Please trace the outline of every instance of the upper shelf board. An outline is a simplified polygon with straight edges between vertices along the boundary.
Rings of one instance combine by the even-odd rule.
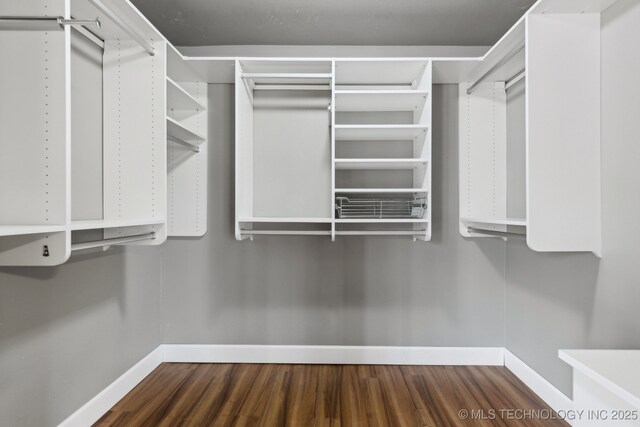
[[[343,158],[339,159],[335,159],[335,169],[354,170],[392,170],[411,169],[424,167],[428,164],[427,160],[419,159],[365,159],[361,158],[355,159],[350,159]]]
[[[203,110],[207,109],[197,100],[177,83],[167,76],[167,108],[174,110],[192,110],[194,111]]]
[[[406,112],[411,111],[418,111],[423,108],[429,95],[428,91],[404,90],[336,90],[335,95],[336,111],[402,111]]]
[[[66,226],[62,225],[17,225],[13,226],[0,226],[0,236],[13,236],[17,235],[40,234],[62,232],[66,230]]]
[[[486,219],[476,218],[461,218],[462,221],[466,223],[471,223],[493,225],[516,226],[527,226],[527,222],[526,219],[512,218],[490,218]]]
[[[105,6],[124,23],[144,39],[148,41],[166,41],[164,37],[147,19],[142,13],[127,0],[96,0]],[[101,28],[93,26],[87,28],[102,40],[132,40],[132,37],[124,31],[95,7],[90,0],[71,0],[71,15],[76,19],[94,19],[98,17],[101,23]]]
[[[335,125],[335,137],[336,141],[350,141],[354,140],[369,141],[409,141],[423,137],[427,134],[429,127],[420,125]]]
[[[336,85],[369,85],[373,86],[380,85],[415,85],[422,77],[430,61],[424,59],[410,60],[336,60]]]
[[[168,136],[189,143],[200,143],[206,140],[205,138],[188,129],[178,122],[170,117],[166,117],[167,123],[167,132]]]

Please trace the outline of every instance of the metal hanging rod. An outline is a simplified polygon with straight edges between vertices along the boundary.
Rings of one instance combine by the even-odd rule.
[[[81,250],[95,248],[113,245],[128,243],[147,240],[153,240],[156,236],[156,232],[151,232],[149,233],[115,238],[111,238],[95,241],[73,244],[71,246],[71,251]]]
[[[333,75],[330,73],[244,73],[244,71],[241,75],[242,78],[249,79],[261,78],[276,79],[330,79]]]
[[[99,29],[102,25],[99,18],[91,19],[65,19],[61,17],[0,17],[0,29],[4,30],[25,31],[54,31],[63,29],[66,26],[70,26],[79,28],[82,27],[96,25]]]
[[[244,229],[240,231],[242,235],[250,236],[255,235],[331,235],[331,231],[315,230],[259,230],[252,230]]]
[[[312,91],[327,91],[331,90],[331,86],[327,84],[312,85],[304,84],[306,85],[286,84],[277,85],[275,84],[257,84],[252,88],[255,90],[285,90],[289,91],[293,90]]]
[[[523,69],[512,77],[506,80],[505,83],[505,90],[509,89],[512,86],[521,80],[526,76],[526,69]]]
[[[179,139],[168,136],[167,139],[169,141],[186,147],[199,154],[200,150],[199,146],[190,143]]]
[[[496,71],[501,68],[520,52],[524,50],[525,45],[520,45],[512,50],[504,57],[477,80],[467,89],[467,94],[471,94],[480,84]]]
[[[93,6],[101,12],[111,21],[123,31],[127,34],[133,39],[151,56],[155,55],[155,50],[151,44],[149,43],[133,29],[129,25],[123,21],[114,13],[106,6],[99,0],[88,0]]]
[[[522,233],[508,232],[493,230],[488,230],[477,228],[472,227],[468,227],[467,229],[469,233],[476,233],[489,235],[499,237],[511,237],[526,238],[526,233]]]

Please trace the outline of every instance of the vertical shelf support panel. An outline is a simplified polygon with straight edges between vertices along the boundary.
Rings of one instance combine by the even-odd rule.
[[[66,26],[62,31],[0,31],[0,54],[3,58],[0,76],[0,237],[0,265],[15,266],[23,265],[46,266],[62,264],[70,257],[70,232],[65,230],[70,220],[70,38],[70,27]],[[69,17],[68,3],[64,1],[50,1],[27,0],[3,2],[0,6],[0,16],[58,16]],[[23,235],[16,230],[24,226],[42,229],[43,233]]]
[[[471,83],[460,83],[459,90],[459,208],[461,218],[503,218],[507,217],[506,118],[506,93],[502,82],[479,84],[471,94],[466,93]],[[466,224],[460,219],[460,234],[465,237],[471,237]],[[501,224],[488,227],[496,231],[506,231],[506,227]]]
[[[143,218],[157,220],[166,220],[167,201],[166,142],[166,83],[165,42],[153,42],[155,53],[152,57],[134,41],[128,40],[105,40],[104,58],[104,220],[134,220]],[[156,239],[135,243],[143,245],[159,245],[166,240],[166,226],[161,224],[141,227],[133,232],[156,232]],[[116,229],[104,231],[105,238],[122,237],[126,231]],[[125,230],[130,234],[133,230]]]
[[[600,133],[600,14],[560,14],[546,13],[528,15],[526,24],[527,44],[526,60],[527,112],[527,190],[528,246],[535,251],[591,251],[597,254],[601,251],[601,192]]]
[[[192,148],[172,142],[168,142],[168,236],[174,236],[200,237],[207,233],[207,221],[208,141],[198,143],[199,152],[195,152]],[[166,112],[173,118],[192,131],[203,137],[207,137],[207,109],[207,82],[179,82],[180,86],[201,104],[205,108],[196,110],[175,110]],[[172,109],[169,99],[168,110]]]

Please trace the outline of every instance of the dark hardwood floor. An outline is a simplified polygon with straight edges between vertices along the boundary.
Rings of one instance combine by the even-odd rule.
[[[441,366],[292,365],[199,364],[163,363],[98,421],[95,426],[302,426],[431,426],[435,427],[458,426],[568,426],[563,422],[549,417],[550,409],[505,367]]]

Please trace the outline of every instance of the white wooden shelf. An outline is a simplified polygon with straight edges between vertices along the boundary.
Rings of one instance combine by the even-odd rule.
[[[310,218],[299,217],[295,218],[279,217],[244,217],[238,218],[238,222],[268,223],[329,223],[333,220],[330,218]]]
[[[426,193],[428,189],[422,188],[336,188],[334,192],[339,193],[394,193]]]
[[[418,125],[335,125],[335,137],[336,141],[348,141],[352,140],[369,141],[405,141],[417,139],[426,136],[428,130],[428,126]]]
[[[515,226],[527,226],[527,222],[526,219],[512,218],[491,218],[487,219],[477,218],[461,218],[462,221],[466,223],[478,223],[492,225]]]
[[[188,129],[183,125],[174,119],[168,116],[166,117],[167,125],[167,134],[170,138],[174,138],[192,145],[200,143],[205,141],[204,137]]]
[[[429,95],[429,91],[407,90],[336,90],[335,95],[336,111],[340,112],[349,111],[356,111],[360,112],[369,111],[420,111],[424,106]]]
[[[405,85],[409,86],[418,81],[428,65],[429,61],[422,59],[395,60],[391,59],[349,59],[349,60],[336,60],[336,85],[343,85],[363,84],[372,85]]]
[[[426,166],[428,162],[422,159],[360,159],[335,159],[335,168],[345,170],[370,170],[375,169],[386,170],[409,169],[424,167]]]
[[[62,225],[17,225],[15,226],[0,226],[0,236],[11,236],[20,235],[39,234],[48,233],[61,232],[66,230],[66,226]]]
[[[177,83],[167,76],[167,108],[174,110],[194,110],[192,111],[207,110],[204,106],[189,93]]]
[[[429,221],[425,218],[420,219],[418,218],[399,218],[395,219],[391,218],[336,218],[335,221],[337,223],[370,224],[389,224],[412,223],[426,223]]]
[[[327,84],[331,83],[332,73],[255,73],[249,72],[242,74],[242,78],[250,80],[255,84]]]
[[[72,221],[70,229],[73,231],[114,228],[139,226],[164,224],[166,220],[158,219],[143,219],[139,220],[92,220]]]

